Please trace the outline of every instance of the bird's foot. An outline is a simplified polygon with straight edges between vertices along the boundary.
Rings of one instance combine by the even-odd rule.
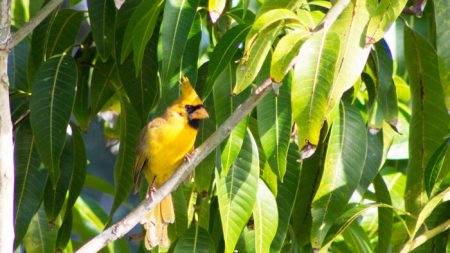
[[[192,156],[192,152],[190,152],[186,154],[183,159],[184,161],[185,162],[190,163],[191,161]]]

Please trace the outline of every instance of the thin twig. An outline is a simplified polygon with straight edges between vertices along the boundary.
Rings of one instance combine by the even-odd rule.
[[[427,231],[422,234],[418,236],[413,240],[412,240],[406,244],[400,252],[401,253],[406,253],[411,251],[423,244],[427,241],[441,233],[446,231],[446,230],[450,229],[450,219],[446,220],[446,221],[432,229]]]
[[[247,115],[251,112],[261,99],[261,98],[267,94],[272,86],[272,80],[267,77],[262,83],[247,99],[244,103],[240,105],[226,121],[201,145],[193,151],[190,161],[184,162],[175,172],[168,181],[167,181],[154,193],[153,198],[145,199],[140,205],[121,220],[110,227],[92,239],[80,248],[76,253],[96,252],[108,244],[124,236],[129,231],[139,222],[143,220],[148,212],[158,204],[180,184],[208,154],[212,152],[230,133],[235,126]]]
[[[62,0],[51,0],[41,9],[38,12],[35,16],[31,18],[29,22],[22,27],[15,33],[13,34],[12,39],[9,44],[10,49],[14,47],[21,41],[29,35],[47,16],[64,1]]]
[[[330,9],[320,23],[314,28],[312,32],[314,33],[318,32],[323,29],[326,31],[336,20],[341,14],[344,10],[349,4],[351,0],[338,0]]]

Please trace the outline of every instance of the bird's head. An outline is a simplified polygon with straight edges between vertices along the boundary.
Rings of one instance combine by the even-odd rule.
[[[200,98],[192,87],[190,82],[187,77],[183,77],[180,81],[181,96],[175,101],[174,105],[174,109],[178,114],[186,119],[188,124],[192,127],[196,129],[199,127],[199,121],[202,119],[208,118],[209,116],[206,110],[203,106],[203,103]]]

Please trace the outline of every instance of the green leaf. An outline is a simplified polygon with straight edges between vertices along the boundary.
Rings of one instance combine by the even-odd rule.
[[[305,31],[300,31],[298,32],[291,33],[282,37],[275,48],[272,58],[270,70],[270,76],[276,83],[281,83],[283,79],[288,72],[295,63],[295,59],[299,52],[299,50],[303,43],[310,35],[310,34]]]
[[[280,21],[271,25],[264,30],[264,35],[257,36],[252,43],[251,47],[246,46],[246,50],[244,54],[243,58],[237,68],[236,75],[236,84],[233,90],[233,94],[239,94],[249,86],[254,80],[258,74],[265,61],[268,54],[276,37],[283,26],[283,22]],[[248,42],[249,35],[248,33],[247,38]]]
[[[211,19],[212,23],[216,23],[223,11],[225,7],[227,1],[225,0],[209,0],[208,3],[208,9],[209,15]]]
[[[46,216],[43,208],[40,208],[38,212],[34,216],[30,224],[28,231],[24,238],[23,243],[25,251],[31,253],[55,252],[56,232],[55,230],[51,228]]]
[[[259,10],[258,15],[259,16],[260,16],[266,12],[274,9],[278,9],[282,8],[292,10],[296,10],[302,3],[302,1],[294,0],[266,0]]]
[[[41,204],[47,178],[47,171],[40,167],[40,162],[39,157],[34,145],[34,140],[29,123],[25,122],[18,129],[15,134],[15,147],[14,151],[15,169],[16,174],[15,181],[14,208],[15,247],[17,247],[21,242],[33,217],[38,210]]]
[[[364,43],[365,39],[365,30],[370,17],[367,8],[366,0],[352,2],[351,0],[348,6],[330,28],[330,32],[334,32],[339,35],[340,43],[340,48],[339,55],[336,61],[339,63],[334,72],[335,72],[331,88],[327,98],[328,103],[326,111],[329,114],[336,108],[339,103],[340,99],[345,91],[351,88],[358,79],[366,63],[370,51],[370,47],[365,47]]]
[[[358,252],[369,253],[373,252],[369,238],[366,232],[357,222],[353,222],[352,224],[348,226],[348,227],[342,234],[344,241],[347,245],[351,253],[352,252]]]
[[[246,25],[237,25],[226,32],[215,47],[210,57],[210,62],[208,66],[208,74],[207,85],[202,93],[205,98],[212,90],[216,80],[223,71],[227,68],[234,56],[238,50],[238,46],[242,43],[246,35],[250,28],[250,26]]]
[[[145,51],[143,65],[139,68],[133,64],[131,57],[128,58],[123,64],[118,67],[123,86],[136,112],[139,116],[142,122],[147,122],[148,114],[149,112],[156,103],[159,97],[159,84],[157,74],[158,65],[157,62],[157,37],[155,35],[147,45]],[[139,73],[136,77],[135,73]]]
[[[166,108],[178,95],[178,83],[171,80],[175,79],[178,80],[180,77],[180,66],[182,62],[182,58],[192,24],[194,20],[198,4],[198,0],[167,0],[165,4],[163,19],[161,27],[162,55],[162,70],[161,74],[162,94],[161,108]]]
[[[107,60],[113,50],[114,45],[115,29],[115,23],[117,11],[113,0],[88,0],[87,3],[88,7],[88,11],[92,34],[94,40],[99,54],[103,61]]]
[[[258,181],[258,187],[255,205],[254,205],[253,209],[253,213],[255,228],[255,246],[256,252],[270,252],[270,246],[275,236],[277,230],[279,217],[278,216],[277,204],[275,198],[270,190],[264,182],[260,178]]]
[[[359,111],[352,106],[347,104],[341,104],[339,113],[334,120],[330,135],[329,144],[326,155],[323,176],[312,204],[312,216],[313,220],[311,234],[311,241],[313,248],[320,248],[328,231],[331,227],[336,219],[343,213],[352,194],[358,185],[363,169],[364,161],[366,156],[367,142],[365,126]]]
[[[188,38],[182,59],[182,71],[183,75],[188,77],[191,83],[196,87],[197,82],[198,68],[199,53],[201,44],[202,34],[202,16],[198,13],[197,13],[194,20],[189,33]]]
[[[95,57],[96,51],[92,48],[83,48],[85,47],[79,49],[75,56],[76,58],[78,69],[78,76],[77,89],[75,101],[73,110],[73,114],[77,122],[82,130],[86,132],[88,130],[91,117],[90,99],[89,95],[90,91],[91,69],[92,63]]]
[[[375,44],[378,66],[377,65],[378,73],[378,93],[377,95],[378,103],[381,108],[383,112],[383,119],[396,129],[398,118],[398,104],[395,86],[393,82],[393,61],[391,53],[387,44],[385,40],[383,40]]]
[[[168,234],[171,241],[175,241],[179,237],[188,229],[188,221],[189,223],[188,214],[188,204],[186,200],[185,192],[184,187],[180,187],[172,193],[173,202],[174,206],[175,214],[175,222],[169,225],[168,230]]]
[[[277,174],[280,181],[282,182],[286,169],[286,160],[291,133],[292,120],[291,107],[291,99],[290,95],[292,78],[288,77],[284,82],[279,89],[279,94],[277,95],[272,93],[265,96],[257,106],[258,122],[258,131],[264,153],[273,171]]]
[[[30,80],[34,80],[34,75],[43,62],[55,55],[70,51],[73,46],[83,18],[83,12],[65,9],[55,12],[47,18],[38,26],[34,29],[31,45],[28,74]]]
[[[299,147],[302,151],[301,154],[303,159],[307,158],[313,154],[318,143],[322,126],[327,113],[327,97],[332,91],[332,82],[336,66],[340,43],[339,38],[335,33],[319,33],[314,36],[305,42],[302,46],[298,58],[303,59],[296,64],[292,88],[292,107],[293,117],[298,127],[298,139]]]
[[[216,176],[217,194],[219,202],[220,215],[222,223],[223,235],[225,246],[225,253],[233,252],[241,232],[251,215],[254,204],[256,200],[257,188],[259,174],[258,153],[256,144],[251,133],[247,130],[242,148],[238,157],[226,175],[221,175],[216,169]]]
[[[85,183],[85,187],[90,189],[95,190],[102,193],[108,194],[112,196],[114,195],[114,186],[108,182],[103,179],[90,174],[87,174],[86,176]]]
[[[374,179],[378,173],[381,168],[382,163],[383,159],[383,136],[384,134],[382,130],[374,134],[370,133],[370,129],[367,133],[367,143],[371,144],[367,146],[367,153],[362,174],[357,190],[361,198],[362,199],[367,189]]]
[[[87,161],[85,145],[81,133],[79,129],[76,125],[72,123],[71,126],[72,134],[73,156],[73,173],[71,177],[68,199],[66,205],[66,210],[72,208],[80,194],[84,184],[86,177]]]
[[[437,56],[432,46],[423,38],[405,25],[404,31],[405,49],[405,57],[406,67],[409,75],[412,100],[412,113],[410,123],[409,148],[409,160],[407,172],[407,182],[405,196],[405,204],[406,210],[416,215],[426,202],[425,171],[426,166],[432,155],[437,149],[448,132],[449,118],[445,109],[445,105],[442,87],[440,84],[437,66]],[[410,227],[415,221],[411,219],[407,222]]]
[[[72,210],[69,210],[69,211],[65,213],[63,221],[61,226],[59,230],[58,231],[56,242],[56,249],[62,250],[65,249],[69,241],[71,236],[72,228],[73,217]]]
[[[434,153],[430,159],[425,170],[425,185],[427,193],[429,197],[433,195],[440,188],[441,184],[445,177],[449,175],[450,170],[450,166],[443,166],[446,164],[445,161],[450,158],[448,154],[450,152],[448,148],[449,144],[449,138],[447,137],[444,141]]]
[[[35,80],[33,83],[32,94],[30,102],[30,120],[34,135],[37,149],[44,164],[49,169],[49,173],[53,187],[56,188],[56,183],[60,173],[59,164],[60,158],[64,145],[66,132],[75,99],[75,94],[78,75],[75,61],[68,55],[60,55],[51,58],[42,65],[37,72]]]
[[[66,136],[66,142],[61,156],[60,165],[61,172],[56,184],[53,188],[52,182],[48,181],[45,189],[44,198],[45,210],[50,222],[54,222],[58,216],[63,206],[69,186],[73,172],[74,168],[74,162],[73,141],[70,136]]]
[[[114,199],[110,214],[110,220],[114,213],[122,202],[127,198],[133,187],[132,171],[133,169],[135,157],[135,150],[140,130],[141,123],[137,114],[126,97],[122,96],[121,101],[120,127],[120,145],[119,152],[114,167],[114,174],[115,190]]]
[[[93,118],[97,113],[101,111],[103,107],[109,99],[113,96],[114,92],[113,88],[115,83],[119,83],[117,72],[117,68],[115,64],[114,65],[114,60],[111,59],[105,62],[99,61],[96,62],[92,73],[91,82],[91,117]]]
[[[373,44],[382,38],[389,28],[395,21],[401,13],[405,6],[408,0],[383,0],[379,1],[373,0],[368,0],[367,4],[370,16],[369,24],[367,25],[366,38],[365,42],[367,47]]]
[[[128,26],[131,26],[131,24],[136,24],[139,17],[141,16],[136,14],[138,5],[144,2],[148,3],[153,1],[132,0],[124,1],[122,5],[117,12],[116,22],[115,27],[115,46],[114,48],[117,62],[122,63],[127,58],[130,53],[132,49],[132,43],[134,43],[130,39],[133,35],[133,29],[128,29]],[[140,9],[139,8],[140,12],[144,11],[148,11],[148,9]],[[131,16],[135,16],[135,19],[131,20]]]
[[[450,97],[450,72],[448,71],[450,68],[450,46],[448,42],[450,39],[450,24],[446,21],[448,21],[448,14],[450,11],[450,6],[447,1],[442,0],[438,0],[433,2],[434,10],[434,15],[436,30],[436,46],[441,84],[444,90],[444,94],[446,98]],[[450,110],[450,99],[445,100],[447,110]]]
[[[173,253],[194,252],[205,252],[212,253],[216,252],[214,242],[208,232],[196,224],[192,224],[190,228],[179,238],[174,249]]]
[[[393,226],[393,210],[390,208],[382,207],[378,207],[378,244],[377,242],[376,252],[389,252]],[[375,178],[373,183],[378,203],[384,203],[388,205],[392,205],[392,201],[386,184],[379,173]]]
[[[300,186],[295,202],[292,221],[295,236],[300,245],[305,245],[310,243],[310,234],[312,222],[311,209],[312,202],[319,186],[323,171],[328,141],[325,137],[326,132],[324,128],[322,131],[322,138],[316,152],[308,159],[302,161],[300,176]],[[299,153],[296,154],[296,160],[300,157]],[[294,151],[289,150],[290,153]]]
[[[149,47],[147,45],[152,37],[154,33],[155,27],[159,30],[159,25],[157,25],[157,21],[160,13],[163,7],[164,0],[159,0],[157,1],[144,1],[137,7],[135,12],[131,18],[128,24],[127,29],[125,33],[124,41],[130,41],[129,37],[127,37],[127,30],[132,29],[133,33],[131,42],[133,43],[133,57],[136,68],[135,72],[137,76],[141,71],[141,68],[147,51]],[[153,61],[157,62],[156,51],[157,39],[153,39],[153,44],[155,49],[155,53]],[[138,20],[134,20],[134,15],[139,15],[137,19]],[[126,56],[122,55],[121,59],[124,60]],[[157,33],[155,33],[154,37],[157,38]],[[156,72],[157,68],[152,71]],[[149,4],[153,4],[150,7]],[[127,45],[126,43],[122,45]]]
[[[246,94],[241,94],[237,96],[230,96],[234,78],[234,72],[232,66],[228,65],[225,71],[220,74],[220,75],[216,80],[217,85],[214,86],[213,90],[214,106],[216,122],[216,125],[219,126],[226,120],[240,103],[247,97]],[[227,175],[229,169],[238,155],[243,142],[248,121],[248,117],[246,117],[232,130],[228,138],[221,147],[221,171],[222,175]]]
[[[290,143],[289,150],[287,160],[287,168],[285,180],[281,183],[278,183],[278,193],[276,199],[278,207],[278,213],[279,215],[277,232],[276,233],[270,248],[271,252],[279,252],[282,248],[284,242],[289,228],[291,217],[293,213],[297,197],[299,197],[300,187],[300,182],[301,164],[298,162],[299,154],[297,145],[293,142]]]
[[[28,91],[30,86],[27,77],[27,73],[28,61],[30,50],[30,42],[27,40],[23,40],[9,51],[8,58],[8,66],[7,68],[8,72],[8,76],[10,88],[20,89],[21,90]]]

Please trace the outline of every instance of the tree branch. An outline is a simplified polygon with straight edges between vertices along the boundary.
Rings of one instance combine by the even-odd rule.
[[[92,239],[78,250],[77,253],[96,252],[108,244],[122,237],[138,223],[144,219],[147,213],[159,203],[179,185],[209,153],[210,153],[229,135],[232,130],[246,115],[250,113],[259,102],[269,91],[272,85],[271,79],[267,78],[262,83],[233,113],[206,141],[193,151],[190,161],[182,164],[174,173],[169,180],[164,183],[154,194],[152,199],[145,199],[140,205],[121,220],[110,227]]]
[[[9,49],[14,47],[34,30],[49,14],[63,2],[63,0],[51,0],[41,9],[38,12],[35,16],[31,18],[29,22],[26,24],[15,33],[14,33],[11,41],[9,45]]]
[[[10,37],[10,0],[1,0],[0,3],[0,155],[0,218],[0,252],[13,252],[14,231],[13,220],[14,188],[14,174],[13,151],[13,141],[12,126],[9,101],[9,84],[7,68],[8,64],[8,45]]]
[[[323,29],[326,30],[332,25],[341,14],[344,10],[349,4],[351,0],[337,0],[337,2],[333,5],[319,24],[314,28],[312,32],[314,33],[318,32]]]

